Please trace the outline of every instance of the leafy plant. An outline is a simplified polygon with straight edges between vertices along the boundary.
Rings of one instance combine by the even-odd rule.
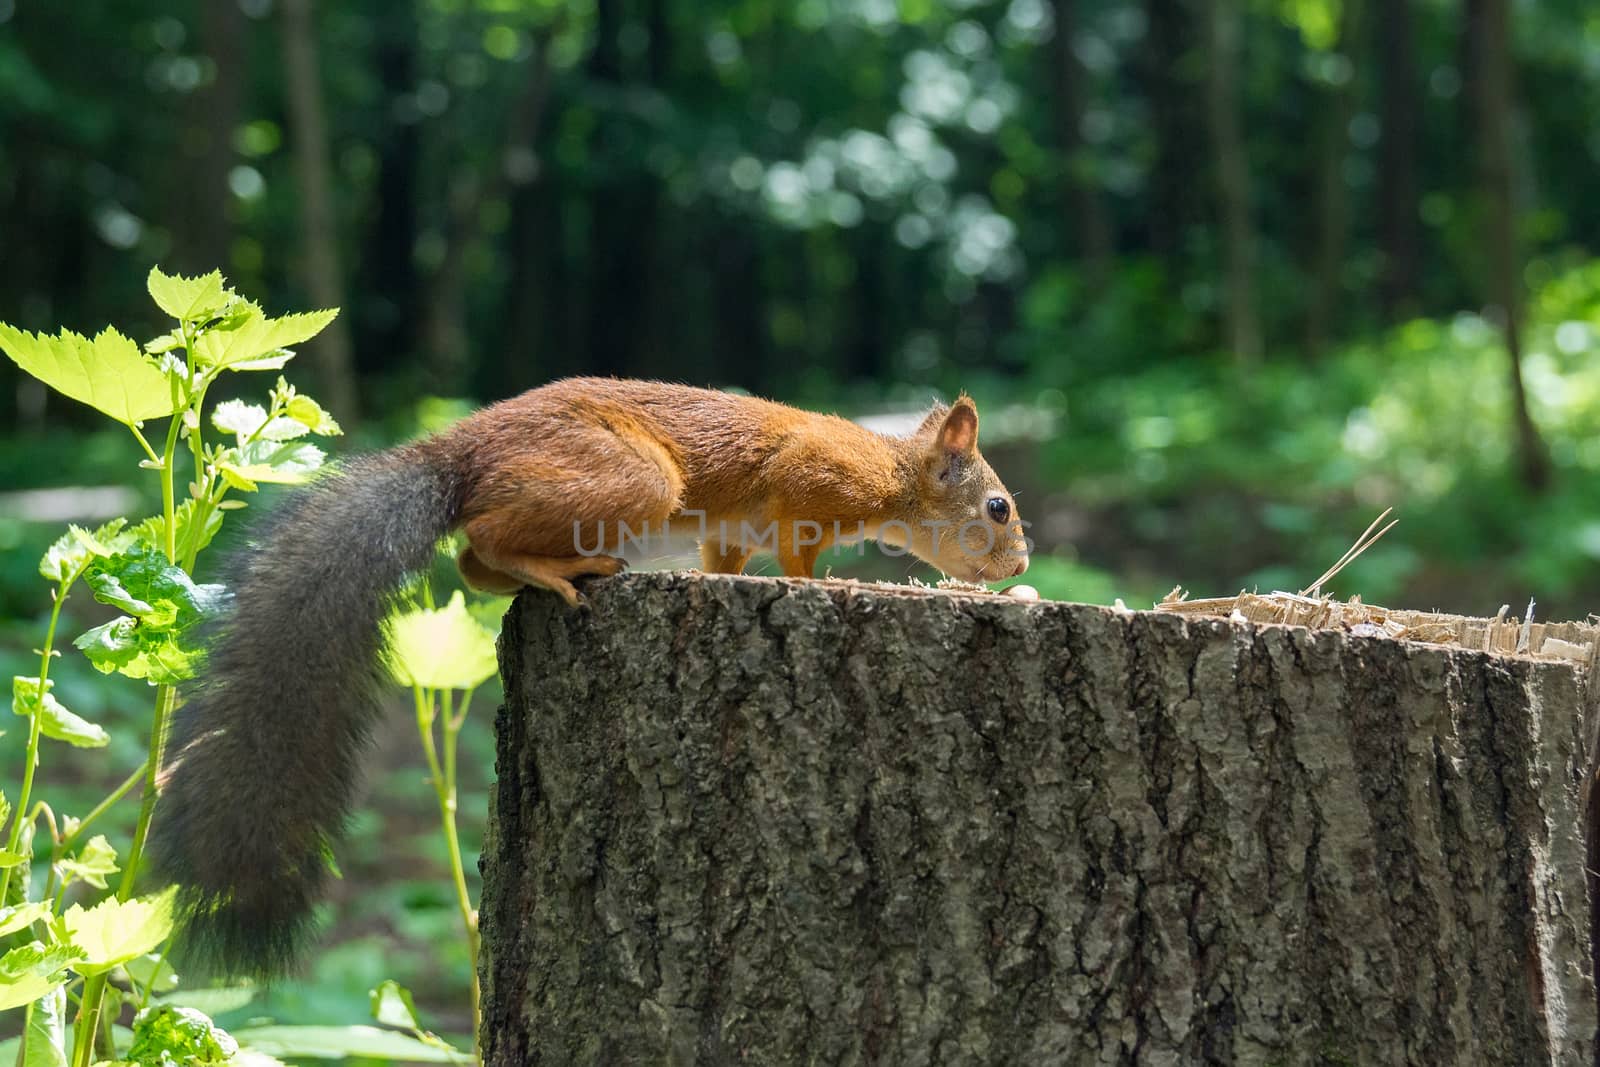
[[[136,896],[170,717],[205,656],[196,629],[227,602],[224,587],[194,581],[195,565],[227,517],[264,483],[302,482],[322,465],[325,453],[309,439],[339,435],[341,427],[317,402],[278,377],[260,405],[231,400],[206,409],[207,392],[227,373],[278,371],[338,313],[334,309],[274,317],[229,288],[219,272],[197,277],[171,276],[155,267],[146,280],[150,296],[175,325],[142,347],[111,327],[90,338],[65,330],[51,337],[0,324],[0,347],[17,365],[58,392],[96,409],[128,430],[142,458],[137,465],[159,481],[162,512],[136,522],[121,517],[92,530],[72,526],[49,548],[38,565],[52,601],[35,674],[12,678],[12,709],[28,728],[25,766],[14,809],[0,793],[0,1009],[26,1009],[15,1063],[84,1066],[106,1059],[150,1064],[273,1063],[275,1055],[367,1055],[416,1060],[466,1059],[419,1025],[408,994],[396,987],[374,991],[377,1020],[409,1033],[363,1027],[259,1027],[229,1036],[206,1013],[248,1002],[250,990],[183,990],[165,959],[173,938],[172,892]],[[111,735],[63,704],[50,677],[65,600],[81,588],[122,614],[71,641],[97,670],[142,682],[153,690],[146,760],[85,816],[68,816],[35,795],[48,740],[85,748],[105,747]],[[407,644],[408,677],[430,707],[444,693],[444,761],[437,760],[429,733],[427,750],[453,855],[455,880],[471,938],[477,936],[453,831],[455,738],[483,657],[473,656],[470,685]],[[89,829],[137,788],[140,802],[132,840],[122,849]],[[125,1003],[137,1009],[131,1032],[113,1026]],[[438,625],[455,632],[454,599]],[[468,690],[456,711],[450,687]],[[397,628],[433,625],[400,621]],[[78,1009],[67,1026],[68,1004]]]
[[[448,850],[452,879],[472,968],[471,995],[475,1053],[477,1044],[477,1024],[481,1018],[477,964],[480,946],[477,915],[467,886],[457,826],[457,744],[475,690],[497,672],[495,634],[468,611],[462,593],[457,590],[443,608],[434,608],[430,585],[422,584],[423,604],[389,619],[389,665],[395,681],[412,688],[418,730],[440,810],[441,827]],[[415,1013],[402,989],[397,994],[414,1023]],[[375,1002],[375,1016],[384,1018]],[[435,740],[435,723],[441,736]]]

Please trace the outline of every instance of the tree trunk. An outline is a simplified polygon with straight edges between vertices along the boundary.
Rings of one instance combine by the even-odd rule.
[[[659,244],[663,183],[641,159],[640,132],[638,118],[619,109],[601,110],[590,140],[591,177],[589,187],[591,227],[586,329],[589,363],[600,374],[639,375],[641,344],[652,301]],[[588,76],[607,93],[621,95],[665,88],[672,50],[664,0],[647,0],[647,38],[642,63],[624,64],[621,41],[630,28],[629,7],[620,0],[596,0],[595,41]]]
[[[536,33],[526,81],[509,110],[502,142],[490,166],[483,173],[471,166],[460,167],[450,179],[444,253],[432,280],[423,326],[423,340],[436,379],[443,385],[460,381],[471,367],[467,338],[465,298],[468,288],[471,253],[483,237],[479,219],[484,205],[509,198],[515,185],[525,185],[537,180],[537,167],[528,170],[523,164],[534,157],[534,148],[543,125],[551,84],[550,48],[563,20],[558,14],[555,22]]]
[[[1224,249],[1225,295],[1224,308],[1225,342],[1236,360],[1251,363],[1261,357],[1262,340],[1255,293],[1255,239],[1247,155],[1242,135],[1237,73],[1241,60],[1240,40],[1241,18],[1237,0],[1208,0],[1206,13],[1207,51],[1207,96],[1211,149]]]
[[[364,306],[352,310],[351,322],[356,323],[355,362],[362,374],[392,370],[417,350],[420,295],[416,256],[419,226],[418,179],[422,161],[421,113],[391,116],[375,140],[379,159],[370,224],[365,235],[357,290],[365,294]],[[418,0],[384,0],[368,5],[365,15],[373,28],[372,65],[384,99],[403,100],[418,90],[420,59]]]
[[[1412,0],[1388,0],[1375,6],[1372,20],[1379,69],[1380,129],[1378,184],[1380,245],[1383,256],[1380,296],[1385,314],[1391,323],[1417,313],[1420,287],[1418,139],[1421,135],[1421,88],[1415,51]]]
[[[183,171],[172,184],[177,202],[171,205],[175,243],[168,259],[168,268],[198,274],[229,267],[233,227],[228,213],[234,199],[228,185],[229,174],[237,158],[232,138],[243,113],[244,92],[248,79],[247,65],[250,22],[239,3],[221,0],[201,5],[199,19],[199,48],[216,66],[210,85],[188,97],[181,150],[174,161]]]
[[[308,294],[317,307],[343,307],[346,302],[338,248],[339,231],[334,212],[328,136],[325,119],[312,0],[283,0],[284,68],[290,127],[299,197],[302,255]],[[353,423],[360,417],[358,392],[354,378],[349,329],[341,315],[315,340],[307,343],[320,374],[322,401],[342,422]]]
[[[570,612],[548,594],[526,593],[509,612],[500,646],[507,701],[498,719],[498,775],[484,855],[484,1048],[489,1065],[622,1063],[1367,1064],[1590,1064],[1596,1026],[1583,818],[1593,720],[1581,669],[1573,665],[1309,630],[852,584],[648,573],[590,584],[588,608]]]
[[[1073,0],[1053,0],[1055,23],[1051,61],[1055,94],[1056,139],[1063,163],[1063,201],[1068,210],[1065,233],[1076,239],[1076,247],[1092,283],[1099,287],[1108,279],[1115,245],[1111,222],[1087,159],[1088,151],[1082,133],[1086,96],[1086,74],[1073,46],[1078,4]]]
[[[1350,125],[1357,88],[1355,72],[1360,69],[1358,50],[1363,13],[1361,0],[1342,0],[1337,52],[1347,60],[1349,74],[1344,82],[1327,86],[1324,90],[1321,141],[1318,163],[1316,220],[1317,224],[1310,304],[1307,311],[1305,345],[1307,357],[1315,359],[1322,355],[1340,301],[1349,224],[1348,187],[1345,174]]]
[[[1155,149],[1151,166],[1150,199],[1145,215],[1150,249],[1169,272],[1168,287],[1170,299],[1177,300],[1184,281],[1182,266],[1186,255],[1186,230],[1205,212],[1197,202],[1199,189],[1194,177],[1197,162],[1205,153],[1203,95],[1200,74],[1204,54],[1194,44],[1199,35],[1198,17],[1191,0],[1145,0],[1148,46],[1140,50],[1135,63],[1147,102]]]
[[[1488,259],[1489,303],[1498,309],[1508,354],[1512,407],[1519,463],[1524,484],[1535,491],[1547,487],[1550,477],[1549,456],[1529,412],[1520,363],[1521,287],[1522,264],[1518,238],[1512,127],[1513,98],[1509,0],[1466,0],[1467,30],[1472,88],[1478,128],[1482,198],[1487,217],[1485,253]]]

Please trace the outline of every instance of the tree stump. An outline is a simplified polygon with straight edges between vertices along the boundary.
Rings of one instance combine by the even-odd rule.
[[[589,584],[590,607],[569,612],[552,595],[524,593],[507,618],[500,651],[507,696],[498,721],[498,777],[484,859],[484,1048],[489,1064],[1489,1064],[1594,1063],[1596,1019],[1584,822],[1593,720],[1585,667],[1321,631],[849,583],[640,573]]]

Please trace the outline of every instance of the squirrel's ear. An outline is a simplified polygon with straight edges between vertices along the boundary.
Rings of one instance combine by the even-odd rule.
[[[978,420],[975,404],[964,394],[945,412],[931,443],[928,456],[930,472],[941,482],[953,482],[959,480],[962,471],[976,455]]]
[[[977,449],[978,415],[974,402],[963,393],[946,414],[938,436],[938,442],[945,453],[969,455]]]

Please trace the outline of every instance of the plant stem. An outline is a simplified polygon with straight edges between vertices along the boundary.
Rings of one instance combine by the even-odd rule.
[[[178,434],[182,424],[183,412],[179,412],[172,417],[163,454],[161,476],[163,503],[165,553],[169,563],[175,563],[177,558],[176,547],[176,536],[175,499],[173,469]]]
[[[90,824],[121,800],[146,775],[146,766],[142,764],[131,775],[84,817],[80,821],[77,828],[63,840],[58,847],[58,853],[64,854],[76,844]]]
[[[60,583],[56,591],[42,651],[39,678],[39,708],[30,718],[25,771],[21,791],[14,810],[15,815],[6,845],[7,851],[15,853],[19,851],[24,828],[30,821],[27,816],[38,759],[43,717],[43,703],[47,693],[48,677],[54,638],[63,604],[71,584],[78,578],[75,573],[68,581]],[[9,889],[11,872],[16,868],[8,867],[0,876],[0,906],[4,905]]]
[[[117,896],[119,900],[127,900],[132,894],[158,793],[158,779],[163,760],[168,722],[176,704],[176,688],[170,684],[158,687],[147,758],[144,769],[144,785],[139,816],[133,840],[130,846]]]
[[[153,714],[147,759],[143,768],[144,785],[138,819],[116,894],[117,900],[126,901],[133,893],[151,820],[158,796],[158,779],[162,763],[169,719],[176,705],[176,688],[170,684],[158,686]],[[194,413],[198,422],[199,408],[194,390],[194,338],[188,323],[182,325],[188,377],[183,406],[171,416],[160,469],[164,523],[164,550],[169,565],[177,562],[174,467],[178,436],[186,414]],[[87,1067],[92,1059],[94,1038],[98,1030],[107,975],[104,971],[87,979],[75,1027],[78,1043],[74,1051],[74,1067]],[[201,476],[199,451],[196,443],[196,483]],[[179,385],[173,385],[175,400]]]
[[[116,899],[126,901],[132,894],[157,797],[157,780],[162,761],[168,721],[176,702],[176,689],[169,684],[158,687],[147,760],[143,769],[145,785],[135,834],[124,865],[123,876],[116,893]],[[103,972],[87,978],[80,1010],[75,1023],[78,1044],[74,1053],[74,1067],[88,1067],[92,1060],[93,1038],[98,1028],[107,973]]]
[[[440,809],[441,819],[457,901],[467,939],[471,972],[470,992],[473,1027],[473,1054],[475,1062],[480,1062],[479,1033],[481,1018],[480,987],[477,967],[480,951],[480,938],[477,918],[466,881],[456,822],[457,805],[456,758],[458,736],[470,692],[463,698],[463,717],[456,718],[453,708],[453,690],[443,690],[443,739],[444,757],[442,766],[436,749],[433,732],[435,692],[413,685],[419,730]]]
[[[196,427],[188,434],[193,460],[195,491],[192,500],[191,524],[183,556],[183,570],[192,573],[200,548],[201,532],[209,516],[210,501],[210,479],[205,477],[202,436],[203,432],[203,419],[199,417],[203,411],[205,393],[209,383],[209,379],[201,382],[191,398],[191,409],[197,414]],[[192,352],[189,364],[193,366]]]
[[[74,1022],[74,1036],[73,1067],[89,1067],[93,1060],[93,1038],[98,1029],[103,994],[107,984],[108,972],[102,972],[87,978],[79,1012]]]
[[[137,427],[129,426],[129,428],[135,437],[137,441],[152,463],[159,463],[160,459],[150,445],[148,441]]]

